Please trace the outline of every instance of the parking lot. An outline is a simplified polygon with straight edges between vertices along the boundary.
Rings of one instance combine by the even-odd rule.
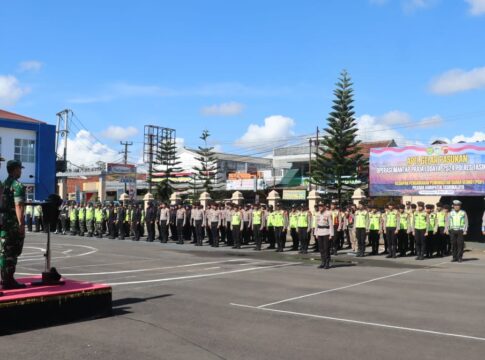
[[[53,264],[67,278],[106,283],[113,287],[113,316],[15,334],[0,338],[0,345],[5,357],[64,359],[106,358],[121,359],[294,359],[308,357],[323,359],[452,359],[482,359],[485,351],[485,318],[483,314],[485,293],[485,253],[478,247],[466,253],[463,264],[451,263],[449,258],[438,258],[417,262],[413,258],[387,259],[380,257],[355,258],[348,255],[339,255],[330,270],[317,270],[318,260],[316,254],[304,257],[291,253],[278,254],[269,250],[258,253],[248,248],[241,251],[225,248],[195,247],[191,245],[164,244],[53,235]],[[45,234],[28,234],[24,252],[18,267],[18,278],[39,273],[43,268],[43,250],[45,246]]]

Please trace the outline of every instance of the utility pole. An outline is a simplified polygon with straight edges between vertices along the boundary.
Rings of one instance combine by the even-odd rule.
[[[120,143],[123,147],[124,145],[124,150],[119,152],[119,153],[124,155],[124,164],[127,164],[128,162],[128,153],[130,153],[130,151],[128,151],[128,147],[133,145],[133,142],[127,142],[120,141]]]
[[[311,192],[312,188],[312,165],[311,167],[312,161],[312,143],[313,141],[311,137],[309,139],[309,189]]]
[[[133,145],[133,142],[131,142],[125,141],[127,142],[120,141],[120,143],[123,147],[124,145],[124,150],[119,152],[120,154],[124,154],[124,164],[126,165],[128,162],[128,156],[129,150],[128,152],[128,147]],[[124,189],[125,195],[127,192],[127,183],[125,178],[124,185]]]
[[[73,112],[69,109],[64,109],[56,114],[57,118],[56,135],[56,144],[55,148],[57,161],[56,162],[56,172],[67,172],[67,140],[69,133],[69,128],[70,116],[72,117]],[[59,194],[61,198],[65,200],[67,197],[67,177],[63,177],[58,180],[59,190]],[[61,143],[63,140],[63,148],[62,155],[60,155],[60,149],[62,145]]]

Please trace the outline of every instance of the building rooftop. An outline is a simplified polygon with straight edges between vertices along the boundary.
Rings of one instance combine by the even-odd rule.
[[[218,160],[222,160],[248,163],[266,165],[271,166],[272,162],[272,159],[268,158],[249,156],[225,153],[215,152],[215,156]],[[196,149],[186,148],[184,149],[193,153],[196,153]]]
[[[0,109],[0,119],[14,121],[28,123],[41,124],[45,124],[45,122],[31,118],[21,115],[10,112]]]

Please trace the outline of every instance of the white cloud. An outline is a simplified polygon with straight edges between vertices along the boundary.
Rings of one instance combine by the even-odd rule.
[[[437,0],[402,0],[402,6],[404,11],[408,13],[416,11],[416,10],[428,8],[432,6],[436,3]]]
[[[440,126],[443,122],[443,118],[439,115],[433,115],[433,116],[422,118],[424,119],[419,120],[418,125],[418,127],[425,128],[437,126]]]
[[[244,135],[236,141],[236,145],[244,147],[252,147],[267,142],[272,142],[279,143],[279,145],[288,141],[290,137],[294,136],[293,128],[295,125],[295,121],[291,118],[279,115],[272,115],[264,119],[264,125],[251,124]]]
[[[16,104],[19,99],[30,92],[30,88],[21,86],[17,78],[11,75],[0,75],[0,106],[11,106]]]
[[[379,120],[384,123],[388,125],[401,125],[406,124],[412,122],[412,120],[411,116],[407,113],[396,110],[387,113],[379,117]]]
[[[468,137],[464,135],[458,135],[452,138],[451,142],[453,143],[457,143],[461,141],[468,142],[478,142],[485,141],[485,132],[481,132],[477,131],[473,133],[473,135]]]
[[[35,72],[39,71],[43,67],[43,63],[39,61],[34,60],[30,60],[28,61],[24,61],[19,64],[18,69],[19,72]]]
[[[173,88],[168,88],[155,85],[144,85],[130,84],[121,82],[119,83],[111,84],[102,88],[93,95],[76,96],[66,100],[71,103],[85,104],[103,102],[108,102],[121,99],[137,97],[169,97],[173,96],[184,97],[208,97],[225,96],[236,97],[240,96],[253,97],[265,97],[284,96],[297,91],[286,86],[270,87],[258,87],[250,86],[238,83],[215,83],[189,87]],[[298,93],[303,93],[299,89]]]
[[[109,126],[102,134],[104,137],[115,140],[125,140],[137,135],[138,133],[138,129],[134,127],[130,126],[125,128],[124,127],[116,126]]]
[[[393,139],[401,145],[414,144],[417,142],[409,140],[398,130],[404,128],[416,129],[423,128],[427,128],[441,125],[443,121],[442,117],[438,115],[429,116],[416,121],[407,113],[395,110],[379,116],[374,116],[367,114],[361,116],[357,118],[358,136],[360,140],[368,142]]]
[[[473,15],[481,15],[485,14],[485,0],[465,0],[470,6],[469,12]]]
[[[380,121],[380,117],[376,117],[371,115],[366,114],[357,118],[357,124],[358,130],[357,134],[359,139],[365,142],[368,142],[384,140],[388,140],[395,139],[398,143],[403,138],[402,134],[395,130],[390,126],[384,122]]]
[[[373,5],[383,5],[387,4],[389,0],[369,0],[369,2]]]
[[[217,104],[201,108],[201,114],[208,116],[233,116],[238,115],[242,113],[244,109],[244,105],[240,103],[234,102],[225,103]]]
[[[430,87],[431,92],[441,95],[445,95],[476,89],[485,88],[485,67],[480,67],[467,71],[460,69],[452,69],[439,76],[432,81]]]
[[[120,157],[119,152],[97,141],[91,134],[91,133],[85,130],[81,130],[76,134],[74,138],[67,138],[67,152],[68,160],[77,165],[91,166],[96,164],[97,161],[110,162],[117,161]]]

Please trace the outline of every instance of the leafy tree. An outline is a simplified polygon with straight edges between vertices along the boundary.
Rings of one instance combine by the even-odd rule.
[[[179,159],[176,144],[172,139],[168,138],[162,141],[159,146],[156,153],[155,168],[156,171],[161,173],[161,175],[157,176],[160,180],[157,185],[158,198],[163,201],[167,202],[170,198],[171,194],[176,190],[176,184],[172,179],[174,173],[181,172],[182,168],[178,166],[182,163]]]
[[[312,176],[312,182],[330,189],[336,190],[339,202],[341,202],[343,185],[346,180],[353,180],[357,179],[358,172],[360,167],[365,166],[365,162],[361,153],[360,142],[357,138],[357,127],[353,103],[353,84],[346,70],[343,70],[334,90],[334,98],[332,109],[327,120],[327,127],[324,131],[323,139],[320,142],[319,150],[316,155],[316,159],[313,164]]]
[[[210,136],[209,130],[204,130],[200,138],[204,143],[204,145],[198,147],[198,150],[196,150],[197,155],[195,158],[201,165],[193,167],[194,173],[193,186],[197,188],[202,189],[207,192],[210,192],[213,188],[215,184],[217,176],[217,159],[216,154],[214,151],[214,147],[210,147],[208,144],[208,139]]]

